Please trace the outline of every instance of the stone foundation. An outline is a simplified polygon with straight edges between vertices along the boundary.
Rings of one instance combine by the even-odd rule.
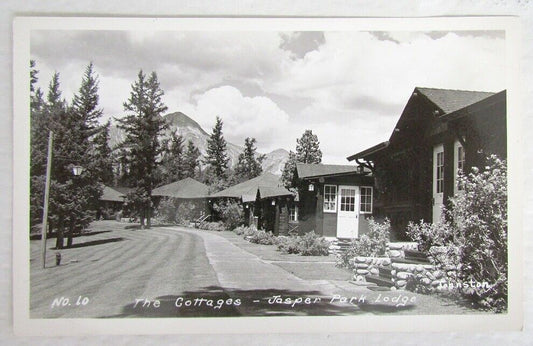
[[[386,255],[390,258],[405,258],[405,255],[404,250],[418,250],[418,244],[415,242],[391,242],[386,244]]]
[[[379,275],[379,266],[387,266],[391,264],[391,259],[387,257],[359,257],[359,256],[350,260],[350,264],[353,266],[354,278],[357,281],[362,281],[366,275]]]

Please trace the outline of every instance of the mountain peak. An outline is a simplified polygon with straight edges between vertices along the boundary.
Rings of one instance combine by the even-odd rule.
[[[185,114],[179,111],[177,112],[169,113],[164,116],[165,119],[170,126],[174,128],[182,128],[186,127],[199,129],[203,134],[208,135],[205,131],[197,122]]]

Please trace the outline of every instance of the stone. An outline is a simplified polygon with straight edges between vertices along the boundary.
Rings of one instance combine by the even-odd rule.
[[[428,279],[432,281],[436,279],[436,277],[429,271],[427,271],[426,274],[425,274]]]
[[[423,278],[419,281],[423,284],[429,286],[431,283],[433,281],[428,278]]]
[[[357,274],[360,275],[368,275],[369,273],[369,271],[365,269],[357,269]]]
[[[406,285],[406,280],[399,280],[395,282],[396,287],[402,288],[403,287]]]
[[[416,269],[417,272],[424,272],[425,270],[425,268],[421,266],[417,266]]]
[[[374,275],[379,275],[379,269],[377,268],[371,268],[370,271],[371,274]]]
[[[368,264],[364,263],[359,263],[355,264],[355,267],[358,269],[366,269],[368,268]]]
[[[434,275],[435,279],[439,279],[443,277],[443,275],[444,275],[442,271],[438,270],[437,270],[433,272],[433,277]]]
[[[400,272],[396,274],[396,276],[398,279],[405,280],[413,274],[406,272]]]
[[[387,246],[389,249],[394,250],[402,250],[403,248],[403,247],[402,243],[388,243]]]
[[[398,250],[390,250],[389,252],[389,256],[392,258],[398,258],[402,256],[402,252]]]

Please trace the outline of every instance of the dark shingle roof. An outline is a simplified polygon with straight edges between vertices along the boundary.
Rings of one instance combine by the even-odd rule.
[[[459,90],[441,89],[417,87],[416,89],[442,110],[444,114],[447,114],[468,106],[480,101],[494,94],[493,92],[487,92],[471,91]]]
[[[218,197],[241,198],[244,202],[256,200],[255,199],[259,191],[260,198],[267,198],[271,197],[292,195],[292,192],[284,188],[281,184],[278,176],[270,173],[264,173],[264,174],[236,185],[230,187],[226,189],[213,194],[209,197]]]
[[[179,181],[164,185],[157,188],[152,191],[152,196],[163,196],[168,197],[189,199],[200,198],[204,198],[208,196],[208,186],[195,180],[191,178],[186,178]]]
[[[124,197],[125,199],[126,195],[118,191],[114,188],[108,187],[109,186],[104,186],[102,195],[100,198],[101,201],[122,202],[124,202]]]
[[[324,176],[340,175],[344,174],[357,173],[357,166],[353,165],[342,165],[320,164],[308,164],[298,163],[296,165],[298,177],[303,179],[308,178]]]

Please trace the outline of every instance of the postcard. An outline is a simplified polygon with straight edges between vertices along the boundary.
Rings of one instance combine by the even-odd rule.
[[[23,335],[316,332],[514,330],[522,327],[521,128],[519,73],[520,34],[516,17],[371,18],[159,18],[19,17],[14,20],[14,134],[13,297],[15,333]]]

